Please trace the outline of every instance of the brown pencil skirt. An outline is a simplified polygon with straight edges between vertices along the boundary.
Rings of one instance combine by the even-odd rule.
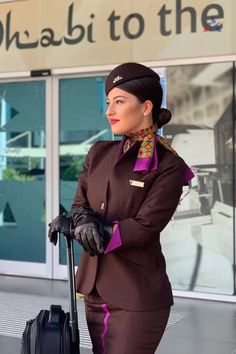
[[[93,347],[93,353],[98,354],[154,354],[164,333],[170,313],[170,308],[151,311],[131,311],[125,310],[106,304],[98,294],[93,294],[85,297],[85,306],[87,323]]]

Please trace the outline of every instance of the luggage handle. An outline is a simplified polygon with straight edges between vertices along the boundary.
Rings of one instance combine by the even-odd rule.
[[[67,270],[68,274],[69,294],[70,322],[72,337],[72,342],[78,342],[78,316],[77,312],[76,293],[75,282],[74,261],[74,254],[73,239],[64,235],[64,238],[66,242],[67,256]]]
[[[51,305],[50,307],[48,323],[52,324],[57,323],[61,322],[60,321],[61,313],[62,313],[62,309],[61,305]]]

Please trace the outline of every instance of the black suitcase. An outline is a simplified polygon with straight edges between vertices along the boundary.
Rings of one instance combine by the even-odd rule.
[[[21,350],[21,354],[80,354],[79,343],[79,334],[75,285],[74,262],[73,241],[65,236],[66,243],[67,255],[68,281],[69,289],[70,309],[70,313],[65,313],[62,309],[60,305],[51,305],[49,310],[41,310],[34,319],[27,321],[22,337]]]

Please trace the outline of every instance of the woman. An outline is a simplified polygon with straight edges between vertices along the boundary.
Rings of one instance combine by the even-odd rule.
[[[123,134],[122,141],[100,141],[94,144],[88,153],[84,166],[84,170],[80,177],[70,216],[75,229],[74,236],[85,249],[76,274],[77,291],[85,295],[86,316],[94,353],[119,354],[153,354],[158,346],[165,329],[173,300],[171,288],[166,271],[165,260],[161,250],[160,233],[170,220],[179,202],[183,187],[194,175],[185,163],[161,136],[156,135],[157,129],[169,122],[171,115],[169,111],[161,108],[163,94],[158,74],[146,66],[136,63],[125,63],[112,70],[106,80],[107,110],[106,114],[113,134]],[[69,234],[71,226],[68,221],[59,217],[51,223],[50,240],[55,242],[55,232],[60,231]]]

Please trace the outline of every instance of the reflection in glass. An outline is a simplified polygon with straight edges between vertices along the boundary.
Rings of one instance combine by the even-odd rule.
[[[41,262],[45,262],[45,184],[44,180],[45,170],[45,85],[43,81],[32,81],[28,82],[21,82],[0,84],[0,259],[20,261]]]
[[[180,203],[170,225],[164,230],[162,239],[167,260],[168,271],[174,289],[227,294],[232,294],[234,290],[233,273],[233,242],[234,238],[233,217],[233,148],[233,128],[232,105],[232,63],[209,64],[167,68],[167,106],[172,110],[173,116],[172,122],[164,128],[164,134],[170,141],[179,154],[193,169],[196,176],[191,184],[190,188],[184,188]]]
[[[69,212],[76,191],[78,178],[82,170],[85,157],[90,147],[98,140],[109,140],[112,138],[108,122],[105,117],[106,105],[106,99],[104,91],[104,77],[88,77],[84,78],[62,79],[59,83],[60,109],[60,201],[60,212]],[[64,242],[60,248],[60,263],[65,265],[66,261]],[[80,246],[76,245],[75,250],[77,264],[82,250]]]

